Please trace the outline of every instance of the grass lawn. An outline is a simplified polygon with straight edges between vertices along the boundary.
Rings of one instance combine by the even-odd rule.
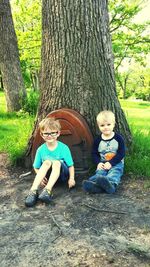
[[[130,172],[134,173],[135,175],[146,176],[150,178],[150,170],[149,166],[150,158],[150,102],[138,101],[121,100],[120,102],[123,109],[125,113],[132,132],[133,138],[133,143],[131,149],[132,153],[126,157],[126,168],[125,168],[127,173]]]
[[[9,157],[12,162],[15,163],[17,158],[21,157],[25,151],[26,150],[27,142],[33,129],[34,117],[28,115],[21,112],[15,113],[17,112],[10,113],[6,113],[6,103],[4,95],[1,91],[0,94],[0,108],[1,106],[0,113],[0,152],[8,152]]]
[[[140,131],[147,136],[147,135],[150,131],[150,102],[138,101],[120,100],[121,105],[125,113],[130,126],[133,130],[134,131]]]

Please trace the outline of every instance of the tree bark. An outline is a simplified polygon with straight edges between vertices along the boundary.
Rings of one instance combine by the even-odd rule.
[[[21,72],[21,68],[20,64],[18,48],[17,41],[16,33],[15,32],[14,27],[9,0],[1,0],[0,3],[0,69],[2,74],[2,78],[4,87],[5,95],[6,95],[7,109],[9,111],[17,111],[21,108],[21,104],[23,99],[26,95],[26,92]]]
[[[115,81],[111,39],[109,31],[109,22],[107,4],[107,0],[43,0],[43,19],[42,26],[43,30],[42,51],[41,80],[41,99],[38,114],[39,121],[51,111],[61,108],[71,108],[79,112],[87,121],[94,136],[99,132],[96,123],[96,115],[104,109],[111,110],[116,114],[116,130],[122,133],[127,143],[131,143],[131,134],[124,114],[117,98]],[[37,122],[33,134],[36,132]]]
[[[4,89],[3,84],[1,70],[0,72],[0,91],[3,91]]]

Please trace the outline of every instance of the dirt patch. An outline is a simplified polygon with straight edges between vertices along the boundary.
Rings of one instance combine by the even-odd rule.
[[[81,188],[81,183],[82,177],[77,177],[77,186],[75,190],[69,191],[66,186],[59,185],[55,187],[54,194],[54,201],[53,205],[46,206],[39,202],[35,208],[25,208],[24,204],[24,200],[33,180],[33,175],[28,176],[20,179],[19,175],[28,170],[10,168],[7,159],[7,155],[1,155],[1,181],[0,194],[1,216],[0,214],[1,234],[0,250],[1,258],[1,267],[7,267],[11,266],[22,267],[43,267],[47,266],[76,267],[102,267],[114,266],[146,267],[150,266],[150,190],[143,190],[143,180],[133,182],[125,177],[116,194],[112,195],[103,194],[95,195],[90,195],[83,192]]]

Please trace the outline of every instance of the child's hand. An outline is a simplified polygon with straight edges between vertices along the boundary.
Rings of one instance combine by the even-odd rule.
[[[73,178],[69,178],[68,183],[69,189],[75,186],[75,179]]]
[[[42,181],[40,185],[42,186],[40,187],[45,187],[47,185],[48,181],[46,177],[42,180]]]
[[[99,170],[102,169],[100,170],[104,169],[104,163],[99,163],[97,166],[97,170]]]
[[[104,165],[104,169],[106,170],[110,170],[112,167],[112,165],[108,162],[107,161]]]

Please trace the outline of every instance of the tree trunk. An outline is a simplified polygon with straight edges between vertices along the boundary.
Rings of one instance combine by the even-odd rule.
[[[111,40],[109,30],[109,20],[106,0],[62,0],[43,0],[43,24],[42,56],[41,77],[41,99],[38,114],[39,121],[51,111],[61,108],[71,108],[79,112],[87,121],[94,136],[99,132],[96,126],[96,115],[101,111],[105,109],[111,110],[115,113],[117,122],[116,129],[123,134],[127,143],[131,143],[131,134],[124,114],[122,110],[116,94]]]
[[[17,41],[16,35],[15,32],[14,27],[9,0],[1,0],[0,3],[0,69],[2,74],[2,78],[4,87],[5,95],[6,95],[7,109],[9,111],[18,111],[21,107],[22,100],[26,95],[26,93],[22,76],[21,71],[19,56]]]
[[[34,91],[39,90],[39,74],[37,70],[33,70],[35,71],[31,71],[31,76],[32,86],[34,90]]]
[[[1,70],[0,72],[0,91],[3,91],[4,89],[3,84]]]

